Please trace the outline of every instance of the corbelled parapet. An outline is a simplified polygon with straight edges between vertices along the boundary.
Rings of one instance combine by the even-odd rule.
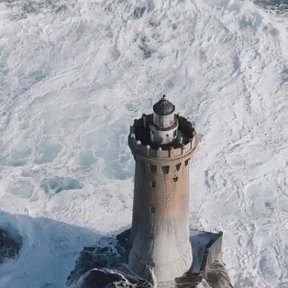
[[[191,122],[182,116],[176,115],[175,116],[179,124],[179,137],[175,141],[168,145],[164,145],[160,146],[152,143],[149,137],[149,125],[152,121],[152,115],[147,115],[143,114],[141,118],[134,120],[134,125],[130,127],[130,132],[128,140],[129,145],[135,157],[148,157],[150,161],[169,161],[169,159],[174,161],[176,157],[182,158],[183,156],[191,154],[196,147],[197,146],[195,134],[195,130]]]

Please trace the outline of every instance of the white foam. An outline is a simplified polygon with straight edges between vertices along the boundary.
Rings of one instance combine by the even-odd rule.
[[[151,111],[152,104],[164,93],[176,106],[178,111],[196,123],[199,145],[192,162],[191,187],[191,222],[200,228],[224,230],[224,257],[235,287],[285,288],[288,282],[287,241],[288,236],[287,215],[288,127],[287,98],[288,36],[286,16],[268,12],[249,1],[220,0],[194,1],[131,0],[125,1],[62,1],[10,1],[0,3],[0,207],[0,221],[8,221],[23,237],[23,249],[18,259],[0,267],[0,288],[62,287],[83,245],[91,245],[101,234],[112,233],[131,224],[134,161],[127,145],[127,135],[133,119]]]

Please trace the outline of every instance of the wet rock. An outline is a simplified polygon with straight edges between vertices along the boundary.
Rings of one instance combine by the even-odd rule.
[[[70,274],[67,280],[67,284],[69,285],[76,281],[76,282],[80,279],[82,275],[86,274],[85,278],[88,277],[89,273],[87,275],[87,272],[91,271],[95,268],[99,269],[106,268],[115,268],[121,263],[125,262],[126,258],[124,248],[121,247],[116,239],[108,237],[102,237],[94,247],[85,247],[81,253],[75,265],[74,270]],[[103,286],[96,286],[99,287],[105,287]]]
[[[136,287],[146,288],[152,287],[147,281],[137,277],[133,277],[123,264],[127,263],[127,249],[129,245],[127,240],[130,234],[130,230],[122,233],[115,238],[109,237],[102,237],[94,247],[85,247],[79,257],[73,270],[67,280],[67,286],[75,288],[103,288],[124,287],[128,288]]]
[[[118,282],[122,280],[121,276],[108,271],[102,270],[98,270],[94,269],[85,274],[84,276],[79,283],[82,287],[92,288],[105,287],[109,284],[111,284],[115,282]]]
[[[131,231],[130,229],[119,234],[116,238],[110,237],[101,238],[95,246],[91,247],[85,247],[81,253],[77,261],[73,270],[67,280],[67,286],[74,288],[116,288],[121,287],[132,288],[152,288],[153,286],[147,281],[136,276],[127,267],[129,253],[131,249],[130,243]],[[227,272],[224,265],[221,260],[222,232],[216,233],[194,230],[190,231],[190,237],[191,244],[194,248],[193,253],[193,264],[190,270],[182,276],[169,283],[158,283],[158,288],[232,288]]]
[[[143,15],[146,9],[145,7],[136,7],[133,12],[133,17],[134,19],[138,19],[142,18]]]
[[[0,228],[0,263],[2,263],[6,260],[10,258],[15,258],[18,254],[20,250],[22,243],[22,241],[17,241],[6,231],[5,230]]]
[[[214,262],[210,267],[208,272],[207,275],[208,282],[211,284],[212,288],[233,288],[230,282],[230,281],[229,277],[225,268],[222,264],[218,262]]]
[[[153,288],[147,281],[137,278],[133,278],[122,272],[105,269],[92,269],[85,274],[75,286],[80,288],[117,288],[121,287],[130,288]]]

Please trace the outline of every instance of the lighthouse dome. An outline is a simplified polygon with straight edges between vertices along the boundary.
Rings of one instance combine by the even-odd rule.
[[[150,129],[150,138],[151,142],[160,145],[165,145],[173,142],[177,137],[178,131],[177,133],[178,127],[178,120],[175,115],[175,107],[170,101],[166,100],[165,95],[153,106],[154,113],[153,114],[153,122],[149,125]]]
[[[163,97],[153,106],[153,110],[156,114],[161,115],[168,115],[174,112],[175,111],[175,107],[170,101],[166,100],[166,98],[164,94]]]

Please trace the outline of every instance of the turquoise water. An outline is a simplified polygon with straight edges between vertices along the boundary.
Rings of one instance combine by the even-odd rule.
[[[270,10],[274,10],[278,12],[283,13],[288,12],[288,0],[255,0],[254,2],[259,5],[264,7],[265,8]]]

